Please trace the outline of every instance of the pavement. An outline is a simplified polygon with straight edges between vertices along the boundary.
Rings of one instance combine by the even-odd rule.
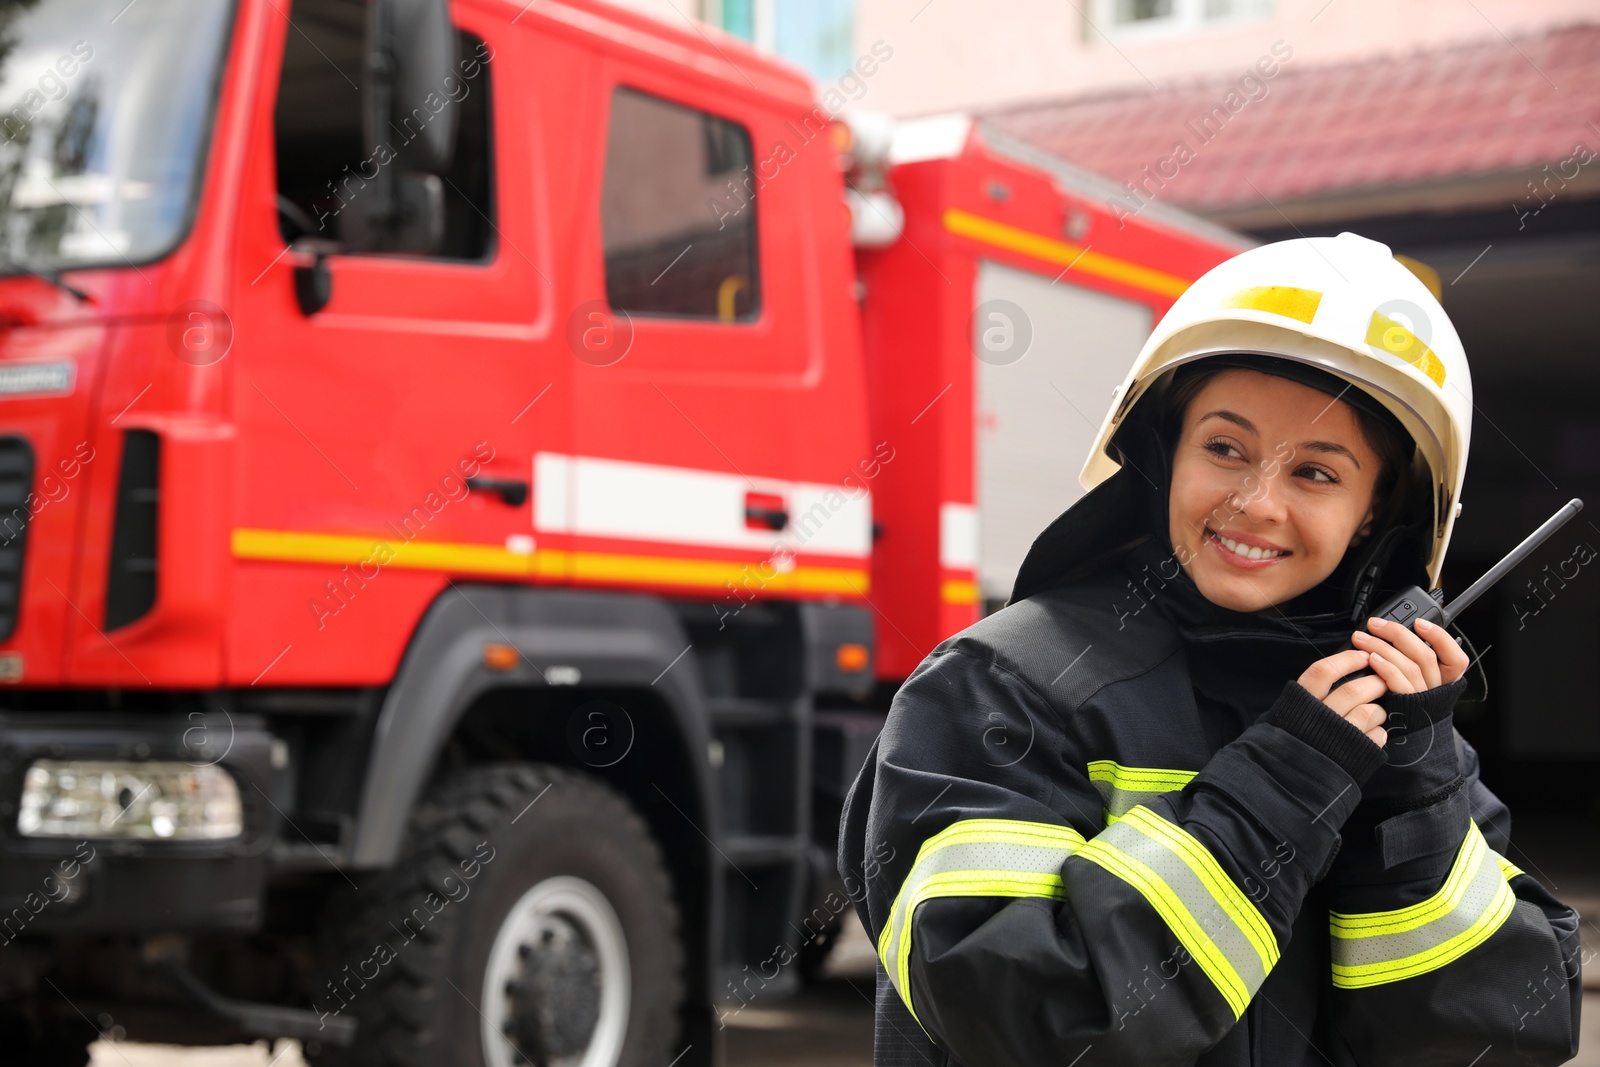
[[[874,958],[872,948],[859,926],[853,924],[831,958],[824,980],[795,997],[764,1006],[758,1001],[725,1016],[726,1067],[872,1067],[872,999]],[[94,1045],[92,1067],[306,1067],[296,1043],[285,1041],[270,1049],[266,1043],[222,1049],[178,1049],[172,1047],[101,1041]],[[1586,968],[1581,1050],[1572,1067],[1600,1067],[1600,963]],[[1585,960],[1594,959],[1588,945],[1600,946],[1600,896],[1567,900],[1585,916]]]
[[[793,998],[767,1003],[756,1000],[737,1011],[725,1013],[726,1067],[872,1067],[874,951],[851,912],[846,912],[849,925],[830,959],[822,981]],[[1600,936],[1600,877],[1593,873],[1590,849],[1573,847],[1574,837],[1558,834],[1549,850],[1530,840],[1527,852],[1513,845],[1511,858],[1554,890],[1557,896],[1577,910],[1582,920],[1585,995],[1580,1053],[1571,1063],[1575,1067],[1600,1067]],[[306,1067],[296,1043],[285,1041],[273,1048],[264,1043],[220,1049],[191,1049],[102,1041],[94,1045],[92,1067]]]
[[[726,1067],[872,1067],[874,950],[852,913],[847,913],[850,923],[830,957],[822,981],[797,996],[765,1004],[758,999],[724,1015]],[[101,1040],[93,1044],[91,1067],[306,1067],[297,1042],[281,1040],[274,1048],[263,1041],[252,1046],[194,1049]]]

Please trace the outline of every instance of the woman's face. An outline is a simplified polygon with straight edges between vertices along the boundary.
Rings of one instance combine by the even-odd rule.
[[[1234,368],[1209,379],[1186,407],[1174,457],[1169,509],[1169,535],[1178,560],[1209,601],[1238,612],[1256,611],[1288,600],[1316,586],[1335,569],[1355,535],[1369,532],[1380,459],[1367,442],[1352,408],[1322,391],[1274,375]]]

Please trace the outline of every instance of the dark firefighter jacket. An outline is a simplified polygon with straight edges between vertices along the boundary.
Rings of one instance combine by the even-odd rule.
[[[883,731],[846,801],[838,862],[879,956],[875,1063],[884,1067],[1071,1067],[1196,1064],[1241,1067],[1558,1064],[1576,1055],[1581,994],[1577,915],[1509,859],[1509,810],[1479,781],[1477,753],[1453,730],[1452,708],[1467,679],[1420,694],[1384,697],[1391,741],[1382,749],[1291,679],[1345,644],[1352,628],[1343,617],[1318,632],[1212,606],[1178,567],[1163,539],[1136,546],[1099,574],[1026,592],[1023,578],[1009,605],[935,647],[896,694]]]

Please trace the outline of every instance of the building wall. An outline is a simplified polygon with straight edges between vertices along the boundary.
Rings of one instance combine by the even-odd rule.
[[[1167,31],[1150,26],[1118,30],[1109,13],[1117,0],[913,0],[857,0],[857,51],[882,38],[895,48],[895,61],[874,83],[872,109],[908,116],[1147,85],[1184,77],[1244,72],[1279,39],[1293,48],[1292,66],[1330,63],[1532,33],[1575,22],[1600,20],[1598,0],[1290,0],[1235,2],[1236,7],[1262,7],[1270,13],[1189,30]],[[1167,0],[1180,7],[1202,0]]]
[[[704,28],[715,27],[776,54],[803,69],[824,86],[847,74],[870,47],[854,52],[857,0],[606,0],[613,3],[650,14],[681,27],[691,18]]]
[[[704,0],[605,0],[615,5],[643,12],[682,26],[686,17],[699,21],[704,15]]]

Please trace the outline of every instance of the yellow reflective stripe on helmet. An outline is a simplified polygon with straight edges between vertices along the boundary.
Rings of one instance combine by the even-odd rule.
[[[1443,886],[1433,897],[1406,907],[1378,913],[1330,913],[1334,986],[1342,988],[1364,988],[1419,975],[1449,964],[1477,947],[1497,930],[1514,909],[1515,897],[1507,882],[1512,872],[1522,873],[1490,849],[1476,824],[1469,821],[1466,835]]]
[[[1378,312],[1374,312],[1364,341],[1369,345],[1415,366],[1442,388],[1446,377],[1444,365],[1435,353],[1407,327]]]
[[[926,900],[944,897],[1036,897],[1063,900],[1065,892],[1060,870],[1066,858],[1084,845],[1085,838],[1070,827],[1014,820],[978,819],[960,821],[924,842],[891,907],[889,919],[880,934],[877,946],[879,958],[901,999],[916,1018],[910,995],[909,976],[913,918],[917,907]]]
[[[1269,924],[1200,841],[1181,828],[1160,818],[1150,809],[1139,804],[1076,853],[1133,886],[1159,914],[1224,997],[1237,1018],[1241,1015],[1279,957],[1279,948]]]
[[[1105,811],[1105,823],[1109,826],[1134,807],[1165,793],[1182,789],[1199,772],[1192,770],[1126,767],[1110,759],[1090,761],[1087,765],[1088,776],[1101,797]]]
[[[1312,322],[1323,294],[1317,291],[1285,286],[1257,286],[1238,290],[1222,300],[1220,307],[1261,311],[1297,320],[1308,324]]]

